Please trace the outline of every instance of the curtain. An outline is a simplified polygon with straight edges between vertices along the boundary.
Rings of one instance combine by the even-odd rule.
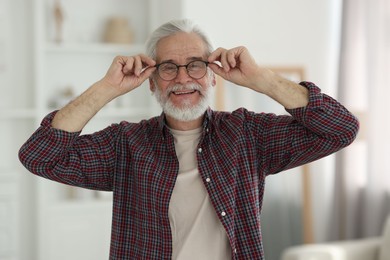
[[[329,237],[331,240],[342,239],[350,239],[380,235],[384,222],[390,211],[390,117],[387,112],[388,108],[386,105],[390,102],[390,0],[344,0],[340,60],[339,89],[339,98],[343,104],[356,114],[360,121],[361,128],[357,140],[349,147],[338,154],[336,166],[334,215],[333,215]]]

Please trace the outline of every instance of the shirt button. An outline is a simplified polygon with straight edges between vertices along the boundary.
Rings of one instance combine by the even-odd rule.
[[[202,148],[198,148],[198,152],[201,153],[202,153]]]
[[[234,254],[237,254],[237,249],[234,249]]]
[[[206,182],[208,183],[212,180],[210,178],[206,178]]]
[[[222,217],[226,216],[226,212],[222,211],[221,214]]]

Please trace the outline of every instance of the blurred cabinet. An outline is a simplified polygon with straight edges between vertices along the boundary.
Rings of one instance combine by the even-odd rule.
[[[149,1],[141,0],[35,0],[35,68],[35,99],[36,119],[39,120],[50,111],[60,108],[95,82],[102,78],[116,55],[132,55],[143,52],[143,44],[151,28],[148,19],[151,7]],[[38,228],[39,240],[38,259],[46,260],[55,259],[108,259],[109,249],[112,204],[111,194],[72,187],[40,179],[38,183]],[[109,104],[88,124],[82,133],[89,133],[103,128],[111,123],[123,120],[135,121],[154,114],[151,97],[146,86],[142,86],[133,92],[118,99]],[[109,29],[107,24],[114,19],[124,21],[132,37],[126,42],[115,43],[105,41],[105,35]]]
[[[13,183],[5,183],[0,179],[0,243],[0,259],[16,259],[17,254],[18,234],[18,212],[17,205],[18,197],[17,186]]]
[[[19,162],[17,157],[18,149],[38,126],[42,118],[51,111],[61,107],[104,76],[114,57],[118,55],[132,55],[144,52],[144,43],[151,31],[163,22],[180,17],[181,5],[179,0],[86,0],[0,0],[0,83],[3,94],[0,98],[0,141],[1,145],[0,178],[0,259],[35,259],[44,260],[79,259],[108,259],[112,208],[111,193],[84,190],[29,176]],[[147,81],[143,86],[109,104],[88,124],[82,133],[90,133],[101,129],[109,124],[126,120],[135,122],[159,114],[160,110],[150,93]],[[130,37],[119,38],[118,42],[107,42],[106,35],[108,24],[113,20],[129,26]],[[32,64],[20,66],[21,60],[14,59],[11,54],[18,54],[18,58],[28,56]],[[126,42],[120,39],[131,39]]]
[[[29,85],[28,68],[29,57],[25,55],[28,51],[24,49],[24,43],[28,41],[27,32],[33,27],[28,27],[25,23],[21,23],[21,18],[29,22],[29,18],[21,0],[0,0],[0,87],[1,91],[0,100],[0,259],[5,260],[17,260],[21,259],[22,243],[23,238],[21,234],[23,227],[21,219],[25,216],[27,218],[24,198],[21,196],[21,192],[25,187],[21,176],[24,171],[18,160],[17,152],[24,139],[33,131],[33,127],[35,114],[32,110],[32,101],[27,97],[33,92]]]

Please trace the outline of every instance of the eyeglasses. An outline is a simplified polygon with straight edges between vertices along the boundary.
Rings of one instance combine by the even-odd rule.
[[[188,75],[192,78],[195,79],[199,79],[205,76],[207,72],[207,67],[209,63],[205,61],[199,60],[194,60],[196,61],[192,61],[185,65],[178,65],[174,63],[170,62],[165,62],[155,65],[156,69],[157,67],[157,72],[160,78],[166,81],[169,81],[174,79],[177,77],[179,70],[180,67],[185,67]]]

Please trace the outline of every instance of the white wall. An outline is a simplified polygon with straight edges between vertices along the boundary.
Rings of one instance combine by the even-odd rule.
[[[305,65],[308,78],[319,84],[325,90],[334,94],[335,90],[334,78],[337,49],[334,48],[337,44],[340,0],[297,0],[293,1],[285,0],[242,0],[238,2],[233,0],[217,0],[211,1],[200,0],[196,1],[184,1],[184,17],[193,18],[203,26],[214,40],[215,45],[229,48],[239,45],[246,45],[260,64],[269,65]]]
[[[341,0],[243,0],[239,1],[227,0],[219,0],[209,1],[205,0],[191,1],[183,1],[183,17],[195,19],[210,35],[214,42],[215,46],[229,48],[244,44],[260,64],[267,66],[304,66],[307,81],[315,82],[326,93],[336,97],[337,91],[338,51],[340,28]],[[334,158],[330,157],[311,164],[312,178],[312,191],[315,237],[316,241],[323,241],[327,239],[327,228],[328,220],[331,210],[334,167]],[[272,102],[262,98],[252,100],[254,95],[247,94],[245,90],[235,88],[226,90],[236,97],[242,97],[242,99],[232,100],[227,105],[228,110],[240,106],[250,107],[256,110],[280,112],[280,108]]]

